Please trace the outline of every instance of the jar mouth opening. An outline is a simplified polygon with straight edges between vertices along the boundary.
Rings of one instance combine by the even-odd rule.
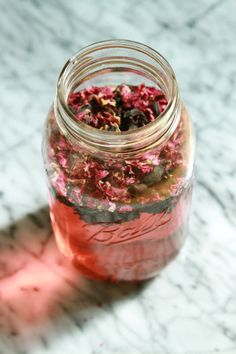
[[[103,150],[111,150],[122,145],[122,150],[131,150],[138,141],[144,145],[151,142],[150,137],[156,133],[155,141],[161,143],[169,130],[171,135],[177,125],[178,118],[173,117],[179,112],[180,101],[178,87],[174,72],[171,66],[165,58],[155,50],[148,46],[141,43],[129,40],[117,39],[97,42],[83,48],[74,54],[66,63],[61,71],[57,84],[57,95],[54,103],[55,107],[55,114],[60,128],[67,134],[71,135],[73,138],[81,140]],[[82,84],[103,73],[125,72],[127,70],[132,73],[140,74],[145,71],[145,77],[163,90],[167,97],[168,103],[163,112],[161,112],[155,120],[143,126],[132,130],[117,132],[112,131],[100,130],[81,121],[76,120],[76,117],[70,109],[68,105],[68,96]],[[141,58],[137,58],[140,54]]]

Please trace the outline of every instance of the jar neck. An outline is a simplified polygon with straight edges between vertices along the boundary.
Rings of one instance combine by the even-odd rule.
[[[75,143],[82,143],[95,150],[110,153],[122,154],[148,150],[153,147],[161,145],[172,135],[176,128],[180,117],[180,100],[178,87],[174,72],[169,64],[158,52],[147,46],[136,42],[125,40],[110,40],[96,43],[86,47],[81,50],[68,60],[60,74],[57,85],[57,92],[54,104],[55,115],[58,124],[63,133]],[[73,113],[68,107],[67,101],[70,94],[76,90],[95,85],[118,85],[122,83],[135,85],[144,82],[148,85],[154,86],[162,90],[168,100],[168,104],[165,110],[152,122],[140,128],[134,130],[122,132],[113,132],[100,130],[92,127],[82,122],[77,121]]]

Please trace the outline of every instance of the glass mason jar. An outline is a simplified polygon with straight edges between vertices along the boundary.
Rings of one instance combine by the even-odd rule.
[[[50,110],[46,123],[43,144],[43,153],[48,182],[51,221],[58,246],[65,255],[70,258],[83,274],[91,278],[115,281],[138,281],[153,277],[178,254],[185,240],[191,197],[194,156],[193,135],[189,116],[181,100],[174,72],[169,64],[158,52],[140,43],[123,40],[111,40],[96,43],[82,49],[69,59],[60,73],[54,105]],[[147,86],[156,87],[164,93],[168,103],[164,111],[154,121],[136,129],[123,132],[115,132],[96,129],[82,122],[75,121],[74,113],[68,108],[68,98],[71,93],[93,86],[112,86],[121,84],[136,85],[143,83]],[[140,169],[145,172],[140,180]]]

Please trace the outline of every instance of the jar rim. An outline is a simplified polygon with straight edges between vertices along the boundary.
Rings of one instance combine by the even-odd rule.
[[[170,64],[161,54],[151,47],[136,41],[121,39],[113,39],[96,42],[84,47],[75,53],[65,64],[60,73],[57,83],[56,97],[54,103],[54,109],[56,118],[60,128],[66,134],[77,140],[78,139],[100,150],[122,152],[133,151],[137,150],[137,141],[139,141],[139,150],[141,139],[143,142],[143,148],[150,146],[150,143],[160,144],[170,136],[171,136],[177,126],[180,114],[180,100],[178,86],[174,72]],[[107,49],[119,49],[132,50],[144,54],[148,58],[161,67],[168,78],[169,82],[169,92],[168,103],[164,111],[159,114],[157,119],[141,127],[134,130],[118,132],[114,132],[102,130],[92,127],[81,121],[76,121],[76,117],[68,107],[66,91],[70,77],[77,66],[82,70],[89,64],[91,64],[91,55]],[[155,66],[145,63],[149,69],[155,74]],[[154,136],[154,141],[149,138]],[[125,57],[120,56],[120,60]]]

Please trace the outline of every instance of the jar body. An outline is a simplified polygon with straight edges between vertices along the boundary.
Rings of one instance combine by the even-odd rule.
[[[151,147],[143,152],[138,150],[136,154],[126,154],[124,159],[115,153],[108,155],[102,152],[87,148],[85,144],[72,139],[62,132],[58,125],[53,108],[49,113],[44,134],[43,151],[49,189],[50,215],[56,240],[60,249],[79,269],[85,275],[92,278],[115,281],[140,281],[154,276],[178,254],[184,242],[186,235],[191,198],[194,150],[192,129],[188,113],[182,104],[180,118],[178,124],[171,136],[160,145]],[[168,173],[164,171],[167,165]]]

